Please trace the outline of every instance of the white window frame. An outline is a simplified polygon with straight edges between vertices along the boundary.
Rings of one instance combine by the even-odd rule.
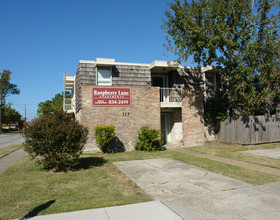
[[[103,86],[112,86],[112,67],[104,66],[97,66],[96,69],[96,85]],[[103,84],[102,82],[99,82],[98,77],[100,68],[101,69],[106,69],[110,70],[110,83],[108,80],[108,84],[106,83]]]

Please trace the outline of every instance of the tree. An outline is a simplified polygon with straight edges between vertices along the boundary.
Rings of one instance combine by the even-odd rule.
[[[3,106],[1,110],[2,114],[1,117],[3,118],[1,119],[2,123],[8,125],[21,122],[21,114],[13,108],[9,106]]]
[[[58,93],[59,94],[56,94],[54,98],[51,99],[53,100],[48,100],[44,102],[40,102],[38,106],[37,113],[41,115],[49,113],[51,113],[59,111],[63,111],[63,95]],[[68,92],[67,91],[65,97],[70,97],[70,93]]]
[[[241,2],[238,0],[194,0],[190,3],[186,0],[182,4],[180,0],[176,0],[170,5],[171,11],[166,11],[166,19],[163,26],[166,33],[168,43],[167,48],[177,55],[179,61],[187,61],[191,56],[197,64],[199,71],[201,66],[213,65],[217,66],[216,70],[221,77],[223,85],[219,94],[223,94],[223,100],[227,102],[225,111],[230,113],[230,115],[239,114],[244,115],[265,113],[269,113],[273,112],[277,104],[277,98],[280,94],[280,83],[279,74],[280,70],[279,61],[280,47],[279,34],[279,24],[280,12],[277,16],[273,12],[279,5],[279,1],[269,0],[245,0]]]
[[[2,132],[1,125],[1,120],[2,116],[1,111],[2,106],[5,104],[5,98],[10,94],[20,94],[20,90],[17,87],[17,85],[13,84],[10,82],[11,78],[10,76],[12,73],[8,70],[3,70],[3,72],[0,72],[0,133]]]

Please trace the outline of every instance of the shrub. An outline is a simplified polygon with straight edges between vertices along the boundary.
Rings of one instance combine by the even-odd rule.
[[[113,140],[115,137],[115,127],[113,126],[98,126],[94,128],[96,129],[95,130],[94,134],[96,139],[96,142],[98,146],[103,153],[110,153],[112,152],[112,148],[111,144]]]
[[[26,127],[24,132],[25,136],[25,142],[24,147],[31,157],[48,169],[51,169],[55,171],[64,171],[74,167],[78,163],[78,158],[82,152],[82,151],[87,139],[88,130],[81,125],[77,122],[72,114],[67,114],[63,112],[58,112],[51,114],[45,114],[34,120],[28,125]]]
[[[141,128],[139,133],[138,131],[138,137],[135,146],[135,150],[146,151],[164,150],[163,146],[162,148],[163,142],[163,138],[160,132],[154,129],[150,129],[148,126],[144,126],[142,127]]]

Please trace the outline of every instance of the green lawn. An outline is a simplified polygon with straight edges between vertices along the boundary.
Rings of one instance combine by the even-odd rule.
[[[111,163],[99,157],[82,158],[82,167],[78,170],[65,173],[56,173],[43,170],[36,166],[26,158],[19,162],[0,176],[0,219],[4,219],[23,218],[24,216],[48,214],[103,207],[142,202],[151,200],[147,195],[123,174]]]
[[[177,152],[167,150],[162,152],[127,152],[115,154],[103,154],[99,153],[93,154],[84,154],[76,171],[57,173],[44,170],[36,165],[27,158],[20,161],[4,173],[0,175],[0,219],[6,219],[21,218],[25,216],[31,216],[64,212],[119,205],[137,203],[151,200],[151,198],[147,195],[112,164],[115,161],[136,160],[165,157],[174,159],[235,178],[255,185],[273,182],[280,181],[279,177],[233,166],[203,158],[196,157]]]
[[[0,158],[2,158],[2,157],[7,155],[7,154],[11,153],[16,150],[22,147],[22,144],[18,144],[16,145],[11,145],[4,147],[0,148]]]
[[[261,156],[259,156],[244,154],[243,154],[238,151],[243,151],[252,150],[263,149],[280,148],[280,143],[263,144],[257,145],[241,145],[231,144],[233,145],[226,144],[213,143],[203,146],[188,148],[186,149],[198,152],[222,157],[229,158],[241,161],[257,164],[274,168],[276,168],[280,169],[280,160],[275,159]]]

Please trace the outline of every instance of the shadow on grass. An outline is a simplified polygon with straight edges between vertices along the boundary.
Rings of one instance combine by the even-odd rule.
[[[30,218],[36,216],[42,211],[46,209],[50,206],[55,202],[55,200],[51,200],[43,204],[36,207],[27,214],[22,218],[21,219],[21,220]]]
[[[82,158],[79,158],[78,162],[78,166],[77,164],[74,169],[77,170],[88,169],[94,167],[100,167],[104,165],[106,162],[107,164],[107,160],[104,159],[100,157],[86,157]]]

